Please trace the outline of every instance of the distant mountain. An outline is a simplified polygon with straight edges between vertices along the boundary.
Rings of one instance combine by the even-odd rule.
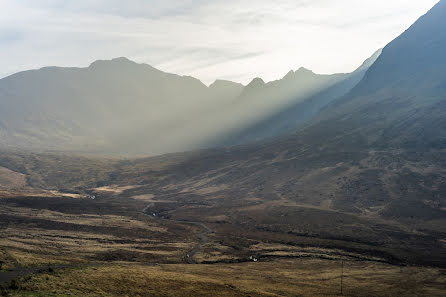
[[[357,71],[352,74],[318,75],[303,68],[289,73],[281,80],[265,83],[260,79],[255,79],[247,86],[228,81],[218,80],[208,87],[195,78],[166,73],[145,64],[137,64],[125,58],[118,58],[107,61],[96,61],[86,68],[71,68],[51,67],[18,73],[0,80],[0,147],[15,148],[129,154],[159,154],[207,147],[244,143],[281,134],[310,118],[302,109],[289,111],[289,117],[276,119],[268,131],[260,127],[255,137],[242,135],[230,138],[226,137],[269,118],[277,113],[310,99],[318,103],[308,105],[308,114],[314,114],[321,107],[351,89],[356,82]]]
[[[331,102],[341,97],[353,89],[364,76],[369,67],[374,63],[381,53],[379,49],[356,70],[349,74],[320,75],[314,73],[308,69],[302,68],[296,71],[290,71],[282,80],[276,81],[266,84],[259,79],[254,80],[246,87],[241,96],[241,100],[250,102],[250,104],[260,106],[264,104],[267,111],[263,115],[243,124],[217,139],[217,143],[226,145],[247,143],[285,134],[294,130],[300,125],[312,119],[323,108]],[[269,109],[268,102],[277,100],[278,97],[280,104],[275,105],[273,110]]]
[[[214,83],[209,86],[209,88],[212,94],[214,94],[220,99],[224,100],[230,98],[235,98],[239,96],[242,92],[244,88],[243,84],[235,83],[230,81],[224,80],[216,80]]]
[[[98,61],[85,68],[66,68],[50,67],[16,74],[0,81],[0,116],[2,123],[3,143],[25,147],[83,150],[114,149],[123,142],[134,146],[133,132],[143,142],[156,142],[156,138],[151,138],[159,132],[188,120],[188,115],[199,112],[206,101],[215,96],[206,86],[197,79],[165,73],[147,65],[140,65],[123,58],[107,61]],[[165,121],[163,117],[175,118],[176,122]],[[156,143],[153,148],[157,148]]]

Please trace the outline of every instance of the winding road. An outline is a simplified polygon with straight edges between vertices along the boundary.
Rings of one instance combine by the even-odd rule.
[[[204,245],[208,242],[208,238],[207,235],[214,232],[205,224],[199,222],[181,221],[176,221],[174,222],[191,224],[199,227],[202,228],[203,232],[198,235],[200,240],[200,242],[195,245],[193,249],[186,253],[185,259],[188,264],[196,264],[196,262],[193,257],[196,253],[200,251],[203,246]]]
[[[189,264],[197,264],[193,257],[196,253],[200,251],[204,245],[208,242],[208,235],[214,232],[209,227],[201,222],[181,220],[174,220],[163,218],[157,217],[155,213],[149,214],[148,211],[153,204],[148,204],[143,210],[143,214],[151,218],[158,218],[158,219],[172,222],[176,223],[194,225],[202,229],[202,232],[197,236],[200,240],[190,251],[186,252],[184,259]]]

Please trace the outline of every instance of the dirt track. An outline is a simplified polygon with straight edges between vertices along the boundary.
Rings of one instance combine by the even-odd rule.
[[[185,224],[195,225],[203,230],[198,236],[200,240],[190,251],[186,252],[184,259],[189,264],[196,264],[196,262],[193,258],[194,255],[201,250],[202,247],[207,243],[208,239],[207,235],[214,232],[213,231],[213,230],[208,227],[208,226],[201,222],[190,221],[180,220],[173,220],[164,218],[160,218],[159,219],[176,223]],[[153,204],[150,204],[144,208],[143,213],[147,216],[151,218],[158,218],[155,213],[151,215],[147,213],[147,211]]]

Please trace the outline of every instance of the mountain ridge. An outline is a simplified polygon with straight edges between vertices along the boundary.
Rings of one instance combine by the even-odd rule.
[[[140,64],[123,57],[110,60],[98,60],[83,68],[75,67],[50,67],[20,72],[0,80],[0,115],[2,119],[0,146],[6,147],[112,153],[141,154],[145,152],[150,155],[222,145],[214,140],[269,114],[291,102],[305,100],[319,91],[331,86],[330,78],[343,79],[344,74],[331,76],[319,75],[307,70],[291,71],[284,79],[266,83],[255,79],[254,83],[259,82],[259,86],[245,85],[218,79],[208,87],[196,78],[163,72],[147,64]],[[253,141],[248,137],[241,137],[228,144]],[[266,86],[268,90],[265,94],[257,93],[256,88]],[[266,134],[258,137],[265,138],[272,135]],[[278,129],[277,133],[285,132]]]

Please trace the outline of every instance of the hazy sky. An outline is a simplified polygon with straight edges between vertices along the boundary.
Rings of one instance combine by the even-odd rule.
[[[320,73],[349,72],[358,66],[377,49],[384,46],[403,31],[439,0],[226,0],[22,0],[0,0],[0,78],[22,70],[51,65],[66,66],[86,66],[95,60],[124,56],[141,63],[147,63],[165,71],[194,76],[209,84],[216,79],[228,79],[245,83],[257,76],[270,80],[282,77],[290,70],[303,66]]]

